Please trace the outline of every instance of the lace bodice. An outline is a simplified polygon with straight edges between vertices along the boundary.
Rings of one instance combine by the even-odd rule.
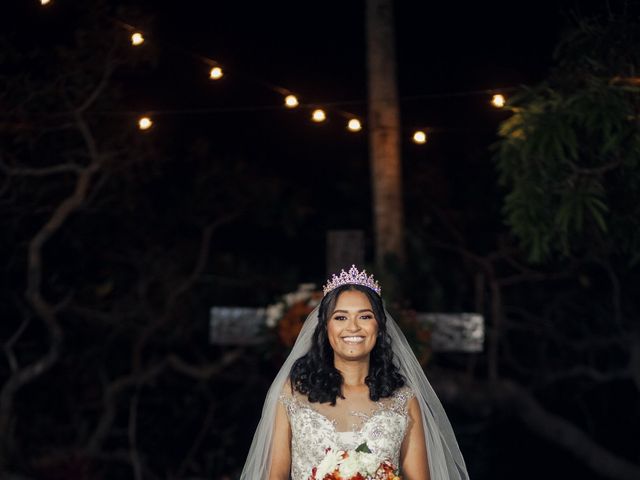
[[[353,449],[365,442],[371,451],[383,460],[389,460],[398,466],[401,446],[409,421],[408,414],[408,403],[414,393],[407,387],[401,387],[392,396],[377,402],[345,399],[339,399],[335,407],[328,404],[310,403],[305,396],[285,390],[279,398],[285,406],[291,428],[291,480],[308,480],[313,467],[318,465],[325,456],[326,449],[341,450]]]

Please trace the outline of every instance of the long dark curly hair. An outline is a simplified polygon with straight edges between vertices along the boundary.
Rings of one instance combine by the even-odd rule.
[[[343,377],[335,367],[333,350],[329,342],[327,331],[327,323],[333,312],[339,295],[345,291],[356,290],[365,294],[369,298],[378,327],[376,343],[370,354],[370,366],[365,382],[369,388],[369,396],[372,401],[391,396],[393,392],[405,384],[405,380],[394,363],[391,341],[386,328],[386,317],[381,297],[369,288],[354,284],[348,284],[336,288],[324,296],[320,304],[318,314],[318,324],[313,334],[311,347],[308,352],[297,360],[291,368],[290,377],[292,388],[308,397],[309,402],[330,403],[335,406],[337,397],[344,398],[342,394]]]

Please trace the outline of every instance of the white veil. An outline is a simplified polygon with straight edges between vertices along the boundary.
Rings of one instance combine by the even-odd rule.
[[[390,314],[385,310],[386,318],[386,326],[394,354],[394,360],[400,371],[415,394],[420,406],[426,439],[431,480],[469,480],[467,469],[448,418],[438,398],[426,377],[404,335]],[[266,396],[260,421],[256,430],[240,480],[267,480],[269,475],[271,441],[278,400],[294,362],[309,351],[311,344],[312,336],[318,322],[318,306],[308,316],[289,355],[275,378]]]

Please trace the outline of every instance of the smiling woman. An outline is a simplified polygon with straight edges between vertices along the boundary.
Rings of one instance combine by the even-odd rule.
[[[365,376],[368,371],[368,356],[375,345],[378,332],[378,325],[369,300],[365,294],[358,290],[356,286],[349,286],[349,290],[345,290],[338,296],[335,308],[328,322],[327,329],[329,342],[334,352],[334,364],[339,371],[344,371],[349,361],[366,359],[366,363],[360,364],[366,367]]]
[[[340,479],[468,480],[466,467],[447,417],[401,331],[385,309],[377,282],[372,277],[352,266],[350,270],[332,278],[324,288],[324,296],[319,306],[309,315],[290,354],[268,392],[263,412],[240,480],[323,480]]]
[[[392,362],[392,353],[390,341],[386,332],[386,317],[381,297],[368,286],[352,283],[337,286],[326,293],[319,307],[319,321],[314,333],[312,346],[307,353],[296,361],[291,370],[290,380],[295,390],[307,396],[310,402],[328,403],[335,405],[338,398],[344,400],[344,389],[362,386],[366,388],[373,402],[388,397],[397,389],[404,385],[404,380]]]

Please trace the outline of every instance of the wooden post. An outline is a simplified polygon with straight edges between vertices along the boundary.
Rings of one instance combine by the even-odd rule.
[[[367,57],[370,156],[373,197],[373,211],[375,238],[375,250],[376,264],[379,270],[385,270],[385,258],[390,254],[402,265],[405,257],[404,240],[404,216],[403,212],[400,146],[400,121],[395,66],[395,49],[392,4],[392,0],[367,0],[366,11]]]

